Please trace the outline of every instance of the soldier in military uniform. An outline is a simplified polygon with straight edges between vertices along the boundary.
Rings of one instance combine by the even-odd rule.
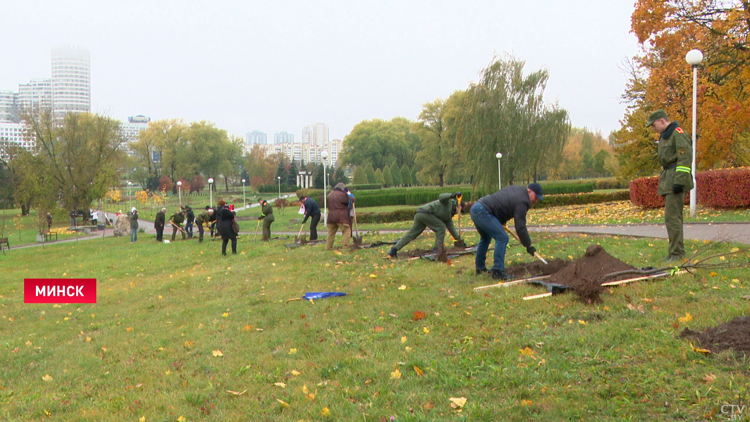
[[[452,216],[456,214],[458,210],[458,203],[456,198],[462,194],[459,192],[455,193],[444,193],[439,195],[439,199],[428,203],[418,208],[415,214],[413,226],[388,252],[388,256],[395,259],[399,250],[418,236],[428,227],[434,231],[436,237],[434,247],[435,251],[444,244],[445,230],[447,229],[456,241],[460,241],[460,235],[453,224],[452,220]]]
[[[195,222],[199,232],[199,243],[203,242],[204,230],[204,223],[207,227],[210,223],[212,217],[214,213],[214,210],[207,206],[204,212],[202,212],[196,217]]]
[[[273,206],[263,199],[259,199],[258,201],[262,208],[261,211],[261,216],[257,219],[263,221],[263,236],[262,241],[269,241],[271,236],[271,225],[275,220],[273,213]]]
[[[182,227],[182,224],[185,220],[185,215],[184,211],[179,211],[172,215],[170,219],[170,222],[173,228],[173,232],[171,240],[175,242],[176,235],[179,230],[182,236],[182,240],[186,240],[186,235],[185,231]]]
[[[693,153],[691,139],[676,121],[670,122],[665,110],[656,110],[650,115],[646,125],[661,135],[658,141],[657,156],[659,163],[663,168],[659,178],[659,182],[657,194],[663,196],[665,200],[665,224],[667,229],[669,241],[669,249],[665,261],[677,261],[685,258],[685,251],[683,241],[683,210],[686,194],[694,187],[691,166]]]

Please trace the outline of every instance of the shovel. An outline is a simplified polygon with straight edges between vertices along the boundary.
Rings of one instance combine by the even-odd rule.
[[[521,242],[521,241],[517,234],[509,229],[506,225],[503,225],[503,226],[507,232],[513,236],[517,241]],[[534,252],[534,257],[541,261],[543,264],[547,265],[548,263],[538,252]]]
[[[353,244],[356,248],[362,244],[362,236],[359,235],[358,228],[356,213],[356,208],[354,204],[352,202],[353,220],[354,220],[355,234],[352,238],[353,240]]]
[[[531,284],[537,284],[543,286],[549,291],[546,293],[523,297],[523,300],[532,300],[552,296],[552,295],[562,293],[568,289],[569,287],[561,284],[544,282],[540,280],[533,280],[528,282]]]
[[[461,237],[461,209],[462,195],[458,195],[457,197],[456,195],[458,210],[458,227],[457,231],[459,236],[459,240],[454,241],[454,247],[466,247],[466,243],[464,241]]]
[[[304,223],[303,223],[300,228],[300,230],[298,234],[295,239],[295,242],[300,243],[306,243],[306,239],[303,239],[301,235],[302,232],[304,228]]]
[[[256,230],[254,238],[254,241],[257,240],[257,235],[260,224],[261,219],[260,221],[259,219],[258,222],[256,226]]]

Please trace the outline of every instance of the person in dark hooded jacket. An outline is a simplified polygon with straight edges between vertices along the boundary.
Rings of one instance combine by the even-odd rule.
[[[230,210],[225,201],[219,200],[217,209],[216,210],[217,229],[222,239],[222,255],[227,255],[226,250],[228,242],[231,240],[232,254],[236,254],[237,236],[232,227],[232,224],[235,218],[234,212]]]
[[[310,197],[305,197],[303,196],[299,198],[304,207],[305,212],[304,214],[305,216],[302,222],[303,226],[309,217],[311,219],[310,228],[310,241],[318,240],[317,227],[321,218],[321,212],[320,208],[318,204],[314,199]]]

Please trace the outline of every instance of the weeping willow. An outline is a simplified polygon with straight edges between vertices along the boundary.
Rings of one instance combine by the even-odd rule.
[[[561,160],[564,146],[570,131],[570,123],[567,111],[555,105],[546,105],[543,100],[543,95],[549,75],[544,69],[524,75],[523,70],[525,62],[509,57],[502,59],[496,57],[487,68],[483,69],[480,81],[470,86],[465,95],[456,120],[456,143],[469,172],[474,173],[474,187],[489,191],[497,185],[498,164],[495,153],[502,152],[501,167],[503,185],[513,184],[516,180],[531,175],[534,179]]]

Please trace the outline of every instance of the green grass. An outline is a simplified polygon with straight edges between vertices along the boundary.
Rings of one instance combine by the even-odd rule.
[[[678,333],[685,327],[701,330],[747,314],[748,269],[696,273],[611,289],[600,305],[582,305],[570,293],[530,302],[521,298],[541,291],[528,285],[474,293],[472,287],[491,283],[490,278],[473,276],[473,257],[455,259],[452,266],[423,260],[390,262],[382,258],[386,250],[326,251],[320,246],[286,249],[281,242],[260,243],[241,238],[238,256],[220,257],[220,242],[158,244],[144,235],[137,244],[114,238],[11,251],[0,259],[0,355],[0,420],[161,421],[189,420],[380,421],[394,416],[396,421],[470,420],[477,421],[517,420],[697,420],[727,404],[746,404],[750,398],[746,360],[731,353],[706,356],[694,353]],[[616,257],[635,266],[657,265],[667,246],[663,240],[545,234],[533,234],[536,246],[559,258],[578,258],[589,244],[598,243]],[[59,305],[23,304],[23,279],[38,277],[96,277],[98,304]],[[311,291],[344,291],[348,296],[317,301],[285,302]],[[526,262],[530,259],[521,246],[512,245],[508,252],[509,262]],[[430,248],[434,238],[424,235],[406,248]],[[460,413],[450,407],[450,397],[463,397],[468,400]],[[690,322],[677,321],[688,312],[693,316]],[[416,311],[425,312],[425,319],[413,320]],[[730,258],[747,265],[748,257]],[[469,244],[477,241],[476,234],[468,235]],[[709,383],[703,377],[713,374],[717,378]],[[687,242],[691,250],[703,244]],[[642,305],[643,312],[627,308]],[[726,252],[734,245],[719,245]]]

